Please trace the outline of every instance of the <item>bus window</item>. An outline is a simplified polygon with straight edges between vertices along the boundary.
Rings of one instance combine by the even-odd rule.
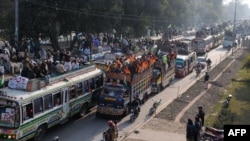
[[[96,89],[95,78],[93,78],[89,80],[90,89],[92,90]]]
[[[77,85],[77,96],[79,96],[83,94],[83,86],[82,82],[79,82]]]
[[[42,98],[38,98],[34,100],[34,113],[35,115],[40,113],[43,112],[43,98],[41,97]]]
[[[84,81],[84,93],[90,92],[89,91],[89,80],[85,80],[87,81]]]
[[[61,102],[62,100],[61,94],[62,93],[58,92],[57,93],[53,95],[54,107],[58,106],[62,104]]]
[[[95,78],[96,88],[100,88],[101,87],[100,80],[100,76],[98,76]]]
[[[69,99],[72,100],[70,99],[76,98],[76,86],[74,85],[72,85],[69,90],[69,95],[70,95]]]
[[[51,109],[52,107],[52,94],[47,94],[49,95],[45,95],[44,98],[44,109],[45,111]]]
[[[100,85],[103,86],[104,80],[104,78],[102,74],[100,77]]]
[[[32,103],[31,103],[29,104],[28,104],[22,107],[23,113],[23,121],[27,120],[31,118],[33,118],[33,110],[32,106],[33,108]]]

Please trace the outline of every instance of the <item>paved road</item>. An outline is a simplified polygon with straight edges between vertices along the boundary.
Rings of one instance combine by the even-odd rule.
[[[102,138],[102,133],[107,127],[106,123],[107,119],[96,118],[94,111],[90,113],[84,118],[71,120],[67,123],[56,127],[49,130],[44,140],[42,141],[47,141],[52,140],[53,137],[57,135],[61,138],[61,141],[72,141],[70,140],[79,141],[100,141]],[[149,99],[141,108],[141,112],[139,116],[134,123],[129,123],[129,116],[125,117],[119,122],[120,134],[121,138],[119,140],[128,135],[132,131],[136,128],[148,121],[151,117],[147,116],[148,111],[152,104],[153,104],[153,100],[162,99],[162,104],[158,110],[162,109],[172,102],[176,98],[179,96],[196,82],[195,71],[184,78],[180,79],[175,79],[171,86],[165,89],[160,93]],[[209,52],[208,56],[213,61],[212,65],[216,65],[222,61],[226,56],[227,51],[220,47]]]

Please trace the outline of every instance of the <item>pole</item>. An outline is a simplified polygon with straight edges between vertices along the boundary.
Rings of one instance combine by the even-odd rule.
[[[18,35],[19,33],[18,34],[19,29],[19,17],[18,12],[19,14],[19,8],[18,10],[19,6],[19,0],[15,0],[15,35],[17,42],[19,39]]]
[[[235,0],[235,6],[234,17],[233,30],[233,43],[232,54],[233,56],[233,48],[236,47],[235,41],[236,37],[236,28],[235,30],[236,26],[235,28],[236,21],[236,17],[237,5],[237,0]]]

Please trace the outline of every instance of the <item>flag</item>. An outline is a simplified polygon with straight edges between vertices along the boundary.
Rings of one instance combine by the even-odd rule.
[[[167,27],[170,28],[171,28],[171,24]]]
[[[126,77],[125,75],[123,82],[124,83],[124,87],[126,87],[127,86]]]
[[[0,81],[0,88],[3,88],[4,86],[4,74],[3,72],[2,77]]]
[[[113,34],[116,34],[116,30],[114,28],[112,31]]]

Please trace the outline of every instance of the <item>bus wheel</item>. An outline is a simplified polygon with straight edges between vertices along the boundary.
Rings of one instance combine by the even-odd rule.
[[[81,117],[85,115],[86,114],[88,110],[88,106],[86,102],[85,104],[83,104],[80,111],[80,115]]]
[[[34,141],[42,141],[43,137],[45,136],[46,130],[46,126],[44,125],[42,125],[38,127],[35,134]]]

